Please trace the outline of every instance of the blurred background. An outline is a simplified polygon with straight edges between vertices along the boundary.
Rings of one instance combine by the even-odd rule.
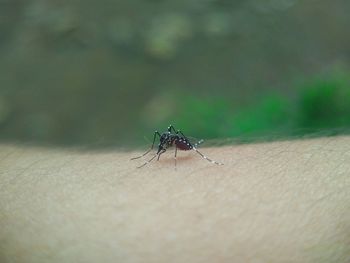
[[[145,136],[151,141],[154,130],[164,131],[170,123],[185,133],[198,138],[215,139],[222,142],[268,140],[307,136],[311,134],[324,135],[348,133],[350,125],[350,0],[314,0],[310,1],[284,0],[133,0],[126,1],[110,0],[0,0],[0,140],[4,142],[28,142],[40,144],[71,146],[87,145],[93,147],[146,145]]]

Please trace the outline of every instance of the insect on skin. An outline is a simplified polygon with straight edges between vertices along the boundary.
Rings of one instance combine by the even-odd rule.
[[[157,135],[159,138],[159,142],[158,149],[154,156],[143,164],[136,168],[140,168],[148,164],[152,161],[157,157],[158,161],[160,157],[170,146],[175,146],[175,154],[174,158],[175,162],[175,168],[176,170],[177,154],[177,149],[186,151],[189,150],[193,150],[197,153],[204,159],[214,164],[218,165],[222,165],[224,164],[210,159],[197,150],[196,146],[203,142],[203,139],[193,145],[189,140],[180,130],[176,130],[171,124],[166,131],[161,134],[157,131],[155,131],[152,145],[150,149],[143,154],[137,157],[132,158],[131,160],[138,159],[148,154],[153,149]]]

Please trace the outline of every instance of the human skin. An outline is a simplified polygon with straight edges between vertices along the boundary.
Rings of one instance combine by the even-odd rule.
[[[142,159],[130,161],[131,157],[137,156],[143,152],[104,151],[100,152],[7,145],[0,146],[0,262],[150,262],[318,262],[350,262],[350,137],[336,137],[207,148],[200,148],[207,156],[225,164],[220,166],[207,162],[194,152],[178,152],[177,170],[174,169],[173,152],[168,151],[159,159],[139,169],[135,167],[143,163]]]

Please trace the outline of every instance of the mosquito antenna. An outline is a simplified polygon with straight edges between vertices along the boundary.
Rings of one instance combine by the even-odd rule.
[[[154,132],[153,141],[151,146],[149,150],[148,150],[143,154],[139,156],[135,157],[130,160],[138,159],[143,157],[150,153],[153,149],[155,144],[156,137],[159,136],[159,141],[158,150],[151,159],[145,162],[140,166],[136,168],[141,168],[152,162],[157,156],[157,160],[159,160],[161,155],[165,152],[168,147],[175,146],[175,156],[174,154],[175,171],[177,167],[177,150],[181,150],[185,151],[190,150],[194,150],[204,159],[214,164],[219,165],[223,165],[223,163],[218,162],[211,159],[207,157],[199,151],[198,152],[197,147],[205,140],[198,140],[196,143],[192,144],[190,140],[179,130],[175,130],[175,128],[170,124],[167,130],[161,134],[157,131]]]
[[[203,158],[212,163],[219,165],[223,165],[224,164],[213,160],[212,160],[204,155],[200,152],[194,147],[193,146],[193,150],[194,150]]]

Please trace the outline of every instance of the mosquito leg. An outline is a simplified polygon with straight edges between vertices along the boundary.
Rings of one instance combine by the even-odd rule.
[[[170,132],[174,131],[177,135],[177,132],[173,126],[171,125],[169,125],[168,130]]]
[[[179,134],[183,137],[189,142],[191,141],[183,134],[181,130],[175,130],[175,129],[171,124],[168,128],[169,133],[170,132],[173,131],[176,133],[174,134]],[[191,146],[197,147],[195,146],[198,145],[204,141],[202,140],[201,140],[194,145],[191,144]]]
[[[203,158],[212,163],[219,165],[223,165],[224,164],[210,159],[197,150],[194,146],[193,149],[194,150],[195,150],[198,154],[202,156],[202,158]]]
[[[202,139],[200,140],[196,143],[195,142],[194,147],[196,147],[205,141]]]
[[[189,139],[183,134],[181,130],[177,130],[176,133],[176,134],[180,134],[179,133],[187,140]]]
[[[183,138],[185,138],[188,143],[189,143],[190,147],[194,148],[199,144],[203,142],[203,140],[201,140],[197,143],[193,145],[190,141],[186,136],[186,134],[185,136],[181,130],[177,130],[176,133],[176,134],[180,134]]]
[[[165,152],[167,151],[164,149],[158,154],[158,156],[157,160],[159,161],[160,155],[164,153]]]
[[[129,160],[132,160],[138,159],[148,154],[152,149],[153,148],[150,149],[143,154],[137,157],[134,157]]]
[[[175,171],[177,168],[177,147],[175,144],[175,153],[174,157],[175,165]]]
[[[156,153],[151,159],[147,161],[142,165],[137,167],[137,168],[141,168],[150,163],[157,155]]]
[[[143,154],[137,157],[131,158],[131,160],[139,159],[140,158],[146,155],[153,149],[155,141],[157,135],[160,137],[161,136],[159,132],[157,131],[155,131],[152,145],[150,149]]]
[[[174,131],[175,134],[180,134],[188,141],[190,140],[183,134],[181,130],[175,130],[175,129],[171,124],[168,129],[169,132]]]

